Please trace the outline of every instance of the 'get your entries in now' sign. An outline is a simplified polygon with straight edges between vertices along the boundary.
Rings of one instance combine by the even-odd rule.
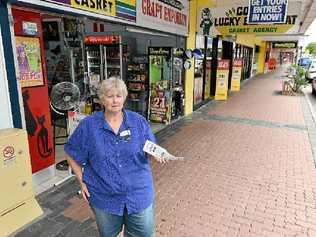
[[[281,23],[285,23],[286,19],[287,12],[288,0],[249,0],[248,22],[248,24],[262,24]]]

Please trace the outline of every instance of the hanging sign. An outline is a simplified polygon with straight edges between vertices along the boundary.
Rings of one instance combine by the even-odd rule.
[[[280,23],[284,23],[286,22],[286,18],[287,10],[288,0],[249,0],[248,20],[248,24],[267,24]]]
[[[84,40],[85,42],[85,44],[116,44],[120,43],[120,36],[112,35],[107,35],[105,36],[86,36]]]
[[[43,76],[42,67],[39,38],[29,37],[23,37],[17,36],[15,40],[16,40],[16,47],[18,66],[18,70],[21,87],[28,87],[44,85],[44,81]]]
[[[282,33],[289,34],[294,34],[299,32],[299,26],[302,16],[300,16],[301,2],[288,2],[286,13],[285,15],[282,9],[280,14],[284,14],[284,21],[280,23],[264,22],[264,24],[252,23],[248,22],[249,4],[248,0],[242,0],[237,4],[233,3],[226,7],[210,8],[207,6],[201,6],[197,15],[197,21],[196,26],[199,34],[215,36],[218,35],[251,34],[261,35],[282,34]],[[258,8],[253,8],[257,10],[250,10],[259,12],[270,11],[275,8],[271,6],[262,7],[263,11]],[[282,0],[250,0],[250,1],[263,3],[266,2],[282,2]],[[283,9],[280,5],[279,7]]]
[[[297,42],[293,41],[290,41],[286,42],[272,42],[272,48],[297,48]]]
[[[234,59],[233,62],[232,74],[231,87],[231,91],[239,91],[240,89],[240,83],[242,70],[243,60],[241,59]]]
[[[136,24],[139,26],[175,34],[180,35],[188,35],[189,7],[188,0],[137,0],[137,19]]]
[[[230,61],[226,59],[223,59],[218,61],[217,72],[216,83],[216,87],[215,100],[225,100],[227,99],[228,87],[229,67]]]

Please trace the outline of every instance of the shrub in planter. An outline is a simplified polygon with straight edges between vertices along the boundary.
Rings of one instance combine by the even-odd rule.
[[[292,90],[296,93],[301,92],[301,88],[306,86],[308,83],[308,82],[305,77],[305,69],[302,67],[297,65],[293,65],[294,72],[292,77],[290,81],[291,83]]]

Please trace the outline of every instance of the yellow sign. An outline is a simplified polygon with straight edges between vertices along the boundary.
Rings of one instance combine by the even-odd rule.
[[[231,91],[239,91],[240,89],[240,83],[242,70],[242,66],[243,60],[241,59],[236,59],[233,61],[232,76],[231,87]]]
[[[219,60],[218,63],[217,72],[216,83],[216,87],[215,100],[225,100],[227,99],[228,87],[229,66],[229,60]]]
[[[71,0],[71,6],[75,8],[86,10],[91,11],[89,12],[94,12],[106,15],[115,16],[116,16],[116,1],[114,0]]]

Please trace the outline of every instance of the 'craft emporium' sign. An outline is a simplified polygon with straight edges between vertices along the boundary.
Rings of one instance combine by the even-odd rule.
[[[181,35],[188,35],[188,20],[189,7],[188,0],[137,0],[136,7],[137,5],[137,25],[148,28],[176,34]]]
[[[288,0],[250,0],[249,2],[248,19],[248,24],[262,24],[281,23],[285,23],[286,19],[286,14],[287,10]]]
[[[277,34],[284,33],[289,34],[298,33],[300,20],[299,12],[301,8],[301,2],[289,2],[287,9],[287,13],[284,23],[276,23],[266,22],[263,24],[254,23],[256,24],[249,24],[248,19],[249,6],[247,1],[244,1],[244,4],[234,5],[229,7],[213,8],[204,7],[202,6],[197,17],[197,28],[199,33],[205,35],[210,35],[214,36],[219,35],[224,35],[243,34],[241,33],[263,35],[268,34]],[[256,11],[260,11],[257,8]]]
[[[121,18],[128,21],[132,21],[135,22],[136,20],[136,1],[134,0],[52,0],[48,1],[44,0],[42,1],[51,2],[55,2],[58,4],[67,6],[87,11],[87,12],[91,12],[109,16]]]

